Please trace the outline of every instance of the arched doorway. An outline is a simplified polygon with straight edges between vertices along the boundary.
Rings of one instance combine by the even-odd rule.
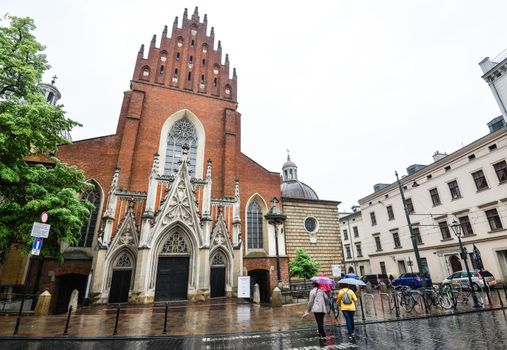
[[[454,255],[449,258],[449,262],[453,273],[462,270],[462,265],[460,259],[455,255]]]
[[[354,273],[354,269],[351,265],[348,270],[348,273]]]
[[[57,281],[58,285],[57,298],[55,310],[55,314],[66,313],[72,292],[74,289],[78,290],[78,304],[82,306],[84,295],[86,288],[88,277],[87,275],[73,274],[66,274],[58,277]]]
[[[113,265],[111,285],[109,296],[109,303],[124,303],[128,302],[129,293],[130,289],[132,273],[133,263],[132,258],[127,252],[123,252],[125,253],[120,254]]]
[[[223,254],[219,252],[216,252],[211,261],[210,282],[210,297],[224,297],[225,295],[226,268],[226,262],[225,258]]]
[[[189,266],[190,260],[190,252],[189,245],[181,232],[173,232],[162,247],[158,260],[155,294],[155,300],[159,301],[182,300],[186,300],[188,291]]]
[[[261,302],[269,302],[269,270],[264,270],[258,269],[260,270],[252,270],[247,273],[250,277],[251,291],[251,295],[253,298],[254,286],[257,283],[259,286],[260,298]]]

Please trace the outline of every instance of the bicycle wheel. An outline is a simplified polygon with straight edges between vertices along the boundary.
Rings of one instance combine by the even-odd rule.
[[[453,307],[453,303],[449,298],[447,295],[440,295],[439,298],[439,303],[442,308],[446,309],[450,309]]]
[[[415,305],[415,301],[411,295],[407,294],[406,295],[402,295],[402,303],[401,301],[402,306],[406,312],[411,312],[413,309]]]

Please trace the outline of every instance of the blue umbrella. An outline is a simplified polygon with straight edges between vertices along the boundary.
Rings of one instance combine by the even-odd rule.
[[[354,273],[349,273],[345,275],[345,278],[348,278],[359,279],[359,275],[358,275]]]
[[[361,286],[366,286],[366,284],[362,281],[357,279],[351,278],[343,278],[338,281],[338,284],[345,284]]]

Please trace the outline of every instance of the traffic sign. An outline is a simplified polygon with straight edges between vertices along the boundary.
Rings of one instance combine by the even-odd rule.
[[[43,238],[37,237],[34,240],[32,247],[31,253],[32,255],[36,255],[38,256],[42,247],[43,242]]]
[[[48,213],[45,211],[44,210],[41,214],[40,218],[42,223],[46,223],[48,219]]]
[[[50,226],[51,225],[42,223],[34,222],[33,225],[31,233],[31,236],[36,237],[48,238],[49,233],[50,229]]]

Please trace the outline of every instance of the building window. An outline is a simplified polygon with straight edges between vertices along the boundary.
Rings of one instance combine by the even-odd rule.
[[[488,184],[486,179],[482,170],[480,170],[473,173],[472,174],[476,187],[478,191],[489,188],[488,187]]]
[[[381,260],[380,265],[381,274],[387,274],[387,272],[385,262],[382,262]]]
[[[377,225],[376,216],[375,217],[375,212],[370,212],[371,224],[373,226]]]
[[[176,54],[176,61],[179,61],[180,59],[180,54],[178,51]]]
[[[186,144],[189,146],[188,161],[189,174],[195,174],[197,152],[198,140],[197,131],[192,123],[185,117],[175,122],[168,134],[166,153],[166,157],[164,167],[164,175],[173,175],[179,170],[182,154],[182,147]]]
[[[407,198],[405,201],[406,208],[408,213],[410,214],[415,212],[413,205],[412,200],[411,198]]]
[[[309,217],[305,219],[304,224],[306,230],[311,233],[314,232],[316,232],[318,227],[318,224],[316,219],[312,217]]]
[[[94,187],[84,193],[82,198],[87,200],[92,203],[93,207],[90,211],[88,218],[84,223],[81,229],[81,236],[80,240],[78,244],[79,247],[91,247],[92,245],[95,232],[99,218],[99,210],[101,199],[101,195],[98,186],[94,183]]]
[[[420,229],[416,227],[417,228],[412,228],[412,231],[416,239],[417,244],[419,245],[423,244],[422,238],[421,236]]]
[[[377,236],[375,238],[375,242],[377,251],[381,251],[382,249],[380,238],[381,237]]]
[[[468,158],[470,161],[476,158],[475,154],[472,154],[468,156]]]
[[[160,69],[159,74],[162,75],[164,74],[164,66],[162,66],[164,65],[160,66]]]
[[[346,257],[347,259],[351,259],[351,251],[350,246],[346,245],[348,246],[345,246],[346,253]]]
[[[491,230],[494,231],[503,229],[503,225],[502,224],[496,208],[489,210],[485,211]]]
[[[446,172],[451,170],[451,166],[449,165],[444,168],[444,169]]]
[[[497,145],[495,144],[491,144],[493,145],[488,146],[488,149],[491,151],[495,150],[496,148],[497,150]]]
[[[344,240],[348,240],[348,233],[347,229],[344,229],[343,232],[344,236]]]
[[[456,180],[455,180],[448,183],[449,188],[452,199],[457,199],[461,198],[461,195],[460,190],[458,184]]]
[[[248,249],[263,249],[263,216],[261,208],[259,204],[255,200],[249,206],[247,210],[247,219]]]
[[[468,216],[464,216],[458,218],[462,229],[463,235],[466,236],[472,235],[474,234],[471,223],[470,222]]]
[[[389,206],[387,206],[387,211],[389,221],[390,220],[394,220],[394,213],[391,205]]]
[[[438,223],[442,236],[443,240],[447,240],[451,239],[451,236],[449,228],[447,224],[448,223],[444,221]]]
[[[200,84],[204,84],[205,80],[205,76],[203,75],[201,75]]]
[[[363,256],[361,247],[361,243],[356,243],[355,246],[356,244],[357,257],[361,257]]]
[[[441,203],[438,191],[438,189],[436,188],[429,190],[433,205],[434,206],[440,205]]]
[[[188,72],[188,75],[187,80],[190,81],[191,79],[191,72]]]
[[[354,226],[353,229],[354,236],[355,238],[359,237],[358,229],[357,226]]]
[[[365,270],[364,266],[360,265],[362,266],[359,266],[360,270],[360,275],[364,275],[365,274]]]
[[[218,81],[219,80],[215,77],[213,81],[214,88],[215,87],[217,87]]]
[[[498,178],[499,182],[502,182],[507,181],[507,164],[505,160],[503,161],[502,161],[493,165],[494,168]]]
[[[399,239],[399,234],[398,232],[394,232],[393,234],[392,232],[394,244],[395,249],[396,248],[401,248],[400,237]]]

